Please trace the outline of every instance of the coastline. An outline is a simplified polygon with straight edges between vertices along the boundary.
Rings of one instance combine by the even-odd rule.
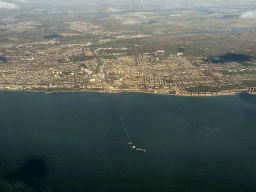
[[[87,92],[104,93],[109,93],[113,94],[122,93],[130,93],[128,92],[135,93],[142,93],[151,94],[164,95],[175,96],[180,97],[178,96],[185,97],[207,97],[224,96],[238,95],[243,94],[249,94],[256,95],[256,92],[248,93],[249,92],[243,93],[238,93],[234,92],[228,93],[221,93],[215,94],[217,93],[211,94],[192,94],[177,94],[159,93],[151,92],[135,90],[125,91],[119,90],[121,91],[106,92],[108,91],[92,91],[88,90],[70,91],[53,91],[49,92],[45,91],[41,91],[25,90],[7,89],[0,89],[0,91],[22,91],[33,92],[50,93],[63,93],[80,92]]]
[[[238,93],[230,93],[220,94],[222,93],[218,94],[198,94],[200,95],[194,94],[175,94],[161,93],[157,93],[142,91],[129,91],[127,92],[143,93],[151,94],[166,95],[170,95],[180,97],[178,96],[187,97],[208,97],[219,96],[223,96],[238,95]],[[119,92],[114,92],[117,93],[121,93],[126,91],[121,91]],[[248,93],[246,94],[250,94],[252,93]],[[255,92],[254,94],[256,94]]]

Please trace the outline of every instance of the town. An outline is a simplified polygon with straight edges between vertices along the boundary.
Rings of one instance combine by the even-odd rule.
[[[130,54],[131,47],[139,47],[140,45],[134,44],[129,47],[125,46],[109,47],[103,46],[107,43],[117,43],[120,39],[124,41],[144,38],[145,40],[151,36],[140,33],[134,34],[128,31],[116,30],[109,30],[95,24],[77,21],[65,22],[73,32],[65,32],[44,37],[49,40],[23,43],[15,42],[4,42],[0,43],[0,89],[9,90],[21,90],[50,92],[61,91],[82,91],[115,92],[140,92],[161,94],[182,95],[220,95],[242,93],[256,93],[256,67],[255,63],[248,61],[239,62],[237,61],[227,61],[220,63],[216,62],[219,58],[212,58],[189,55],[184,55],[182,51],[175,54],[167,54],[165,50],[147,51]],[[1,28],[13,32],[36,31],[42,24],[38,22],[31,21],[1,26]],[[97,43],[89,41],[79,43],[62,43],[54,37],[64,37],[81,38],[81,34],[88,34],[100,37]]]

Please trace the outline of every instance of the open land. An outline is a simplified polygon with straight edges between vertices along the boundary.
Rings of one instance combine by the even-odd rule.
[[[152,11],[127,11],[119,9],[115,11],[86,14],[75,10],[62,14],[43,14],[33,10],[29,15],[24,12],[7,13],[1,12],[0,16],[8,19],[0,21],[0,89],[11,90],[21,90],[50,92],[79,91],[120,92],[140,92],[189,96],[204,96],[227,95],[239,93],[256,93],[256,39],[255,30],[256,19],[244,19],[238,10],[226,9],[216,9],[156,12]]]

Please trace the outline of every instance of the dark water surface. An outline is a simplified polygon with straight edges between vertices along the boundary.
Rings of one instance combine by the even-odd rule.
[[[129,136],[136,146],[145,148],[146,152],[130,150],[129,140],[122,125],[110,95],[101,93],[52,93],[12,92],[0,91],[0,150],[1,174],[19,168],[30,158],[42,158],[47,164],[47,180],[54,191],[157,191],[247,191],[256,191],[256,155],[255,151],[256,121],[256,95],[221,96],[215,97],[182,97],[133,93],[112,94],[116,105],[125,125]]]

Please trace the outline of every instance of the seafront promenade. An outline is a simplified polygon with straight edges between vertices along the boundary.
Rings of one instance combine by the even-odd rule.
[[[251,92],[251,93],[246,91],[241,93],[241,92],[236,91],[232,91],[214,92],[199,92],[199,95],[198,92],[186,93],[187,94],[182,93],[178,93],[174,94],[170,93],[152,92],[143,91],[137,90],[128,90],[130,91],[124,90],[104,91],[100,91],[84,90],[86,89],[80,90],[74,91],[74,90],[56,91],[41,91],[29,90],[23,89],[25,90],[9,89],[0,89],[0,91],[13,91],[11,92],[19,91],[38,92],[51,93],[55,93],[78,92],[87,92],[106,93],[113,93],[111,94],[120,93],[144,93],[149,94],[164,95],[177,96],[198,97],[203,97],[222,96],[226,96],[242,94],[249,94],[256,95],[256,92]]]

